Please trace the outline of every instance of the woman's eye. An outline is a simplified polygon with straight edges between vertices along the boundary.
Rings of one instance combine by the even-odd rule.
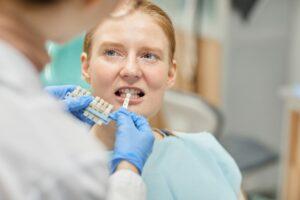
[[[142,56],[142,57],[149,60],[154,61],[159,59],[158,56],[152,53],[147,53]]]
[[[120,55],[117,51],[113,50],[105,50],[104,53],[106,56],[111,56],[109,57],[118,56]]]

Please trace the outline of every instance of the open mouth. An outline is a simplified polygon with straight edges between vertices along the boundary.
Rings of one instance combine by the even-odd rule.
[[[142,90],[138,88],[126,87],[121,87],[123,88],[119,88],[115,93],[116,96],[123,98],[125,98],[127,93],[130,93],[131,95],[131,99],[137,99],[141,98],[145,96],[145,92]]]

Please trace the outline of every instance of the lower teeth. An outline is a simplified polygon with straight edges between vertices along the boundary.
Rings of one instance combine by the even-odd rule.
[[[140,97],[136,94],[130,96],[132,97],[130,98],[135,99]]]
[[[139,98],[139,95],[135,94],[132,94],[131,97],[131,99],[134,99]],[[120,96],[120,97],[125,98],[126,98],[126,94],[124,93],[123,92]]]

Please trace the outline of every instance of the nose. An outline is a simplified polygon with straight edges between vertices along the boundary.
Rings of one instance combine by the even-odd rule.
[[[136,82],[141,78],[142,74],[141,68],[140,67],[135,58],[136,57],[132,57],[128,59],[127,59],[126,63],[125,63],[120,72],[120,75],[124,81],[125,80],[128,84],[132,84]]]

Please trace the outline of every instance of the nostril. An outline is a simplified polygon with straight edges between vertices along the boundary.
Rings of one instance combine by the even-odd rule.
[[[135,72],[126,72],[121,74],[123,75],[121,76],[126,77],[134,77],[139,78],[141,75],[141,73]]]
[[[140,80],[141,77],[140,76],[132,75],[123,75],[121,78],[126,82],[129,84],[132,84]]]

